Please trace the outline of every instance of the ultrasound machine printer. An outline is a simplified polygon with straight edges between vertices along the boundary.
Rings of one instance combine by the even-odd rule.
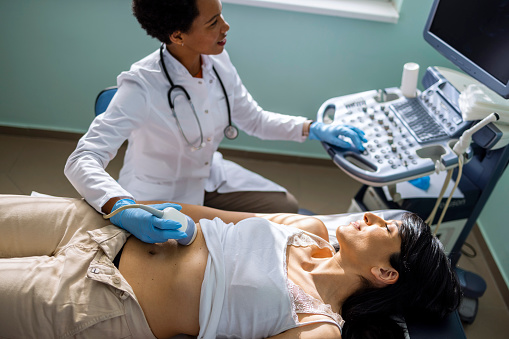
[[[443,244],[454,266],[458,263],[463,245],[490,195],[509,162],[509,92],[509,1],[459,0],[434,0],[424,31],[424,40],[464,72],[438,67],[428,67],[422,79],[423,92],[416,89],[409,92],[404,68],[401,86],[368,91],[329,99],[322,104],[317,114],[317,120],[329,124],[348,124],[361,128],[366,134],[366,150],[362,152],[340,149],[325,143],[321,143],[334,163],[354,179],[364,184],[354,198],[349,212],[386,209],[403,209],[417,213],[430,224]],[[486,287],[484,280],[476,274],[457,269],[465,298],[458,312],[442,322],[407,323],[410,338],[465,338],[461,322],[473,323],[477,309],[477,299],[482,296]],[[444,183],[454,183],[464,196],[458,198],[444,197],[401,199],[395,184],[428,176],[441,171],[447,171],[448,175]],[[470,102],[470,119],[465,104],[465,94],[475,90],[495,100],[484,106],[482,102]],[[498,114],[483,114],[489,107]]]

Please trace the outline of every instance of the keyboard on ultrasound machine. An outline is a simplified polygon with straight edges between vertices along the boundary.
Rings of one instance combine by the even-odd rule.
[[[317,120],[326,123],[333,123],[353,125],[363,130],[366,134],[365,152],[361,153],[354,150],[343,150],[325,143],[323,145],[335,163],[348,174],[360,182],[374,186],[382,186],[415,178],[430,174],[434,171],[436,161],[441,159],[447,167],[454,167],[457,163],[457,158],[449,147],[449,141],[459,137],[471,124],[463,121],[457,103],[458,92],[446,81],[441,79],[414,98],[407,98],[401,95],[399,88],[389,88],[382,90],[375,90],[329,99],[319,108]]]

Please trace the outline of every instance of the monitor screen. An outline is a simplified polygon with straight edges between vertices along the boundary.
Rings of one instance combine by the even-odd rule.
[[[439,52],[465,72],[505,98],[509,98],[509,0],[435,0],[433,5],[424,30],[424,39]]]

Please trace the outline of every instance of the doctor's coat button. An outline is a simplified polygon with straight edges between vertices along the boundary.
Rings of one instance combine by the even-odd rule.
[[[213,80],[209,80],[209,83],[213,83]]]
[[[203,82],[202,81],[198,81],[198,84],[202,84]]]
[[[113,283],[116,284],[120,284],[121,282],[121,281],[120,277],[116,276],[113,276],[112,279]]]
[[[206,167],[208,164],[209,166],[209,162],[205,162]]]
[[[210,143],[211,139],[210,137],[206,139],[208,140],[206,141],[209,141]]]
[[[205,112],[207,115],[209,111],[207,110],[205,110]]]

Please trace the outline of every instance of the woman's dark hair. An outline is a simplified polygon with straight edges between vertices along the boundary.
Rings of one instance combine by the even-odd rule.
[[[166,44],[171,44],[169,37],[174,31],[188,32],[195,18],[199,15],[196,0],[132,0],[132,7],[133,13],[143,29],[151,36]]]
[[[345,321],[342,338],[404,338],[403,330],[394,319],[395,316],[409,318],[418,316],[431,319],[442,318],[458,308],[462,297],[459,281],[442,246],[437,237],[432,234],[429,226],[418,216],[412,213],[405,213],[402,218],[402,224],[399,230],[402,242],[400,253],[394,254],[390,257],[391,266],[398,271],[399,277],[396,283],[383,288],[375,288],[370,286],[369,282],[365,281],[364,287],[345,301],[342,307],[342,316]]]

